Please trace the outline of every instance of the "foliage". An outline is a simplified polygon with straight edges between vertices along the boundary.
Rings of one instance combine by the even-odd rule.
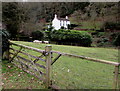
[[[99,38],[97,41],[97,46],[100,47],[104,47],[109,45],[110,43],[109,44],[109,39],[107,38],[101,37],[103,38]]]
[[[51,32],[52,32],[54,28],[51,23],[50,23],[48,28],[44,31],[45,34],[44,39],[50,40],[51,38]]]
[[[39,10],[37,14],[38,19],[45,18],[47,22],[50,21],[51,21],[51,20],[54,16],[55,12],[58,16],[62,17],[66,17],[64,16],[72,14],[74,11],[81,9],[82,10],[86,9],[84,8],[89,5],[89,2],[52,2],[48,3],[39,3],[39,8],[38,6],[36,10]]]
[[[69,24],[68,27],[68,29],[73,29],[79,25],[75,24]]]
[[[10,34],[5,30],[0,30],[0,36],[2,36],[2,56],[3,54],[9,47],[9,43],[8,38],[9,40]]]
[[[32,39],[35,40],[42,40],[44,36],[44,33],[42,31],[38,31],[37,29],[37,31],[33,31],[31,34]]]
[[[106,22],[104,26],[105,26],[105,29],[109,29],[114,30],[114,29],[119,30],[120,28],[120,22],[116,23],[117,22]]]
[[[2,9],[2,14],[3,18],[2,16],[2,22],[6,25],[6,29],[10,32],[11,36],[11,37],[15,38],[16,36],[17,35],[18,35],[20,30],[21,24],[21,23],[24,19],[24,15],[23,12],[24,14],[22,7],[20,7],[20,5],[16,2],[10,2],[8,3],[3,3],[2,6],[3,6]]]
[[[73,43],[77,44],[81,46],[90,46],[92,42],[92,38],[87,32],[83,31],[70,30],[66,30],[60,29],[62,30],[55,30],[51,32],[51,40],[54,41],[58,42],[59,43],[69,43],[67,44]]]
[[[102,2],[97,3],[99,2],[90,2],[90,3],[89,5],[84,8],[86,9],[80,10],[80,9],[76,11],[74,11],[74,14],[73,12],[70,18],[71,18],[71,22],[73,22],[79,25],[80,28],[84,28],[87,29],[85,28],[89,29],[87,28],[92,29],[100,29],[101,27],[104,29],[105,29],[104,26],[102,26],[106,21],[113,22],[119,21],[118,15],[120,15],[119,9],[118,5],[119,6],[117,2],[101,3]]]
[[[117,37],[116,37],[114,41],[114,45],[119,46],[120,46],[120,32]]]

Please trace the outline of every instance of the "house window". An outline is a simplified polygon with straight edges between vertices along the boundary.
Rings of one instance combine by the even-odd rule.
[[[61,19],[60,21],[60,27],[61,25]]]

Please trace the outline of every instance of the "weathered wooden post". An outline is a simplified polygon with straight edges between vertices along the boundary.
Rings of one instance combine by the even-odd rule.
[[[10,40],[8,40],[9,44],[8,43],[8,48],[6,52],[6,60],[7,58],[10,62],[10,44],[11,46]]]
[[[3,53],[3,59],[5,59],[9,60],[10,56],[10,52],[9,51],[10,45],[8,45],[8,49]]]
[[[45,47],[46,57],[46,87],[48,88],[49,87],[51,83],[50,82],[51,72],[51,68],[52,54],[51,53],[52,47],[53,46],[49,45]]]
[[[6,59],[8,59],[8,61],[10,57],[9,48],[6,52]]]
[[[119,66],[115,66],[114,77],[114,89],[120,89],[119,84],[120,84],[119,81],[120,83],[119,72]]]

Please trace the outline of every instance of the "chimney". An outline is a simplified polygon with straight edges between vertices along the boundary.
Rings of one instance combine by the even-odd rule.
[[[66,19],[68,19],[68,16],[66,16]]]
[[[57,18],[57,16],[56,13],[54,18],[58,19]]]

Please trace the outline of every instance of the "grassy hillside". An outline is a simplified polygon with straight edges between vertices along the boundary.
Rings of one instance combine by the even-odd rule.
[[[52,76],[53,84],[55,84],[61,88],[68,89],[112,89],[113,85],[113,75],[114,67],[110,65],[100,63],[92,62],[87,60],[75,58],[63,56],[62,56],[57,60],[58,61],[54,63],[52,67]],[[53,50],[62,52],[69,53],[86,56],[96,58],[108,60],[113,61],[118,61],[118,51],[117,49],[107,48],[97,48],[83,47],[71,46],[57,45],[49,44],[52,45]],[[30,42],[14,41],[12,42],[22,44],[29,46],[35,47],[40,49],[44,49],[47,44],[38,44]],[[27,50],[28,53],[35,55],[39,55],[41,54],[37,53]],[[57,54],[53,54],[54,59]]]
[[[73,23],[79,25],[77,28],[90,29],[95,29],[100,30],[98,29],[103,28],[104,24],[107,22],[115,22],[113,23],[119,22],[119,16],[118,18],[119,14],[119,11],[118,13],[119,7],[119,3],[115,2],[105,2],[107,3],[103,2],[105,3],[99,2],[92,2],[84,9],[86,10],[80,10],[80,9],[73,12],[70,16],[71,23]]]

